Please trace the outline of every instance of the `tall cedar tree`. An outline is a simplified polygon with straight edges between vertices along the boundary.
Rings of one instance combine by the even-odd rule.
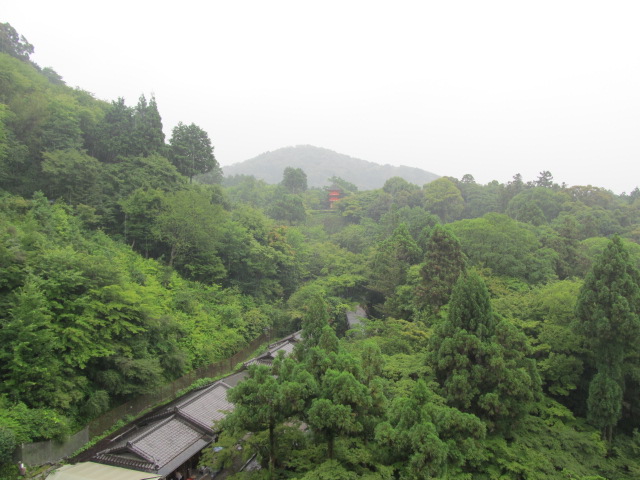
[[[460,276],[452,292],[448,318],[439,325],[431,340],[429,358],[442,389],[442,393],[450,405],[468,413],[472,413],[487,421],[492,428],[509,429],[514,421],[526,413],[531,402],[536,399],[540,390],[540,381],[534,362],[526,357],[529,347],[523,334],[506,322],[497,323],[485,283],[475,272],[469,272]]]
[[[154,95],[147,103],[145,96],[141,95],[133,113],[134,129],[134,141],[136,144],[136,155],[144,156],[148,156],[154,153],[160,154],[164,154],[165,144],[165,137],[162,128],[162,122]]]
[[[595,426],[602,429],[603,437],[611,441],[613,430],[622,415],[622,403],[625,385],[625,375],[633,358],[637,358],[638,348],[640,341],[640,273],[630,260],[628,251],[624,247],[620,238],[616,236],[610,242],[600,257],[596,259],[579,294],[576,309],[578,320],[577,329],[586,336],[594,354],[594,362],[597,373],[590,384],[588,402],[588,419]]]
[[[425,258],[420,270],[422,281],[416,288],[415,295],[417,305],[421,308],[426,309],[435,314],[440,308],[448,303],[453,287],[461,273],[465,271],[466,261],[460,243],[456,237],[438,224],[433,230],[426,245]]]

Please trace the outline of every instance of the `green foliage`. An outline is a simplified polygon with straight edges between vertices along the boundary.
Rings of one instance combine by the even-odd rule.
[[[44,160],[42,164],[42,170],[48,182],[47,196],[53,199],[62,199],[70,204],[83,203],[95,206],[99,202],[95,198],[99,193],[99,181],[102,173],[100,163],[94,158],[77,150],[56,150],[44,154]]]
[[[298,370],[288,369],[288,364],[280,367],[278,378],[272,376],[269,368],[262,366],[253,366],[249,368],[249,377],[228,392],[228,399],[235,404],[234,411],[226,417],[222,423],[221,427],[237,433],[248,431],[255,433],[267,430],[269,437],[269,472],[274,473],[276,466],[277,439],[275,432],[276,427],[286,419],[295,414],[302,411],[308,398],[313,394],[316,387],[314,380],[307,372]]]
[[[34,53],[34,48],[23,36],[18,34],[16,30],[8,23],[0,23],[0,52],[8,54],[22,61],[28,61],[30,55]]]
[[[351,223],[360,223],[368,217],[377,222],[389,209],[391,205],[392,199],[390,195],[381,190],[360,192],[346,197],[337,202],[337,211]]]
[[[490,213],[481,218],[456,222],[450,225],[450,229],[460,241],[464,252],[472,265],[490,268],[494,274],[515,277],[531,283],[543,282],[553,278],[554,274],[553,266],[556,254],[552,249],[542,247],[533,229],[526,225],[517,222],[504,215]]]
[[[430,344],[429,361],[442,388],[443,395],[450,405],[467,412],[473,413],[490,422],[493,426],[507,429],[527,412],[531,403],[539,396],[540,380],[533,361],[525,357],[529,348],[525,336],[514,327],[506,322],[497,323],[485,284],[477,274],[471,272],[460,276],[452,293],[448,318],[438,325]]]
[[[0,465],[11,462],[13,457],[13,453],[17,445],[16,436],[13,430],[4,426],[0,426]]]
[[[134,130],[133,110],[125,104],[124,98],[120,97],[117,101],[112,101],[110,105],[107,107],[103,117],[96,127],[94,135],[90,140],[90,145],[89,152],[103,162],[114,162],[119,157],[135,155],[132,134]]]
[[[318,346],[324,327],[328,326],[329,316],[326,303],[320,294],[316,293],[306,302],[306,310],[302,318],[302,331],[303,341],[302,345],[307,349]]]
[[[558,216],[564,205],[570,198],[567,193],[555,191],[544,187],[536,187],[522,192],[513,197],[508,204],[506,213],[512,218],[520,222],[529,223],[533,225],[540,225],[551,222]]]
[[[379,424],[376,428],[376,439],[388,459],[400,473],[402,478],[423,478],[438,477],[459,474],[469,465],[475,462],[486,434],[486,426],[476,417],[444,405],[441,399],[429,389],[425,383],[421,381],[415,385],[410,395],[396,398],[391,407],[388,421]]]
[[[265,471],[240,474],[243,478],[273,476],[288,478],[638,478],[640,398],[638,267],[640,263],[640,192],[619,196],[595,186],[558,186],[548,171],[526,184],[518,174],[510,182],[479,185],[470,174],[459,180],[447,177],[418,188],[432,178],[394,176],[380,190],[362,191],[336,174],[365,186],[379,180],[364,163],[335,154],[342,166],[358,164],[356,177],[336,168],[331,179],[346,193],[335,209],[326,210],[326,173],[314,184],[324,150],[295,147],[265,157],[280,187],[246,175],[227,178],[224,188],[209,136],[195,125],[178,124],[166,146],[157,102],[142,95],[133,108],[120,99],[106,104],[80,89],[70,89],[52,68],[40,69],[28,59],[34,48],[6,23],[0,25],[0,185],[5,192],[0,197],[0,453],[4,460],[17,442],[60,437],[117,404],[158,387],[189,370],[228,357],[270,327],[284,335],[303,326],[304,340],[292,358],[276,360],[273,372],[258,369],[236,390],[237,416],[230,416],[221,457],[238,462],[236,445],[257,453]],[[358,304],[377,317],[346,333],[344,311]],[[464,274],[465,258],[483,273]],[[296,162],[302,155],[313,161],[310,170]],[[212,185],[189,185],[185,177]],[[605,443],[587,420],[604,434]]]
[[[170,159],[180,173],[192,180],[195,175],[213,172],[217,176],[218,183],[222,176],[220,168],[214,156],[211,142],[207,133],[195,124],[186,125],[179,121],[177,126],[173,129],[170,141]]]
[[[3,214],[0,223],[0,254],[4,266],[0,275],[0,303],[2,307],[0,337],[0,375],[2,379],[0,394],[6,394],[9,401],[35,412],[54,409],[78,420],[95,417],[117,402],[141,393],[154,391],[160,385],[192,368],[226,358],[264,330],[269,324],[269,318],[253,300],[223,288],[188,283],[155,261],[142,259],[125,246],[108,238],[104,233],[84,231],[81,222],[62,204],[50,204],[41,195],[31,202],[15,197],[4,197],[0,203]],[[53,417],[41,414],[42,422],[49,422]],[[54,430],[43,430],[42,435],[59,434]],[[32,435],[14,430],[21,438]]]
[[[10,439],[13,434],[13,438],[16,443],[22,443],[50,439],[62,439],[65,435],[69,433],[69,422],[67,418],[61,415],[52,409],[44,408],[29,408],[23,402],[13,403],[4,395],[0,395],[0,429],[5,430],[5,441]]]
[[[389,238],[379,244],[377,250],[373,252],[369,265],[369,281],[368,288],[373,294],[373,303],[393,302],[392,298],[397,286],[406,283],[408,270],[410,266],[418,262],[421,253],[420,249],[404,224],[400,224]],[[388,304],[385,308],[388,312]]]
[[[292,225],[304,222],[306,216],[306,212],[303,201],[301,196],[293,194],[282,193],[283,191],[276,190],[270,206],[267,210],[267,214],[272,218],[279,221],[285,222],[285,224]]]
[[[589,346],[593,349],[595,366],[597,373],[590,383],[588,402],[589,420],[596,426],[600,427],[610,440],[614,428],[621,416],[621,406],[624,390],[625,376],[630,365],[635,365],[637,361],[637,348],[640,337],[640,274],[631,261],[628,253],[619,237],[614,237],[600,257],[595,261],[580,291],[576,308],[576,314],[579,320],[576,324],[578,331],[587,337]]]
[[[204,190],[184,190],[165,196],[165,206],[156,217],[152,232],[155,237],[169,246],[169,267],[176,265],[180,270],[195,279],[202,281],[214,281],[221,278],[224,274],[224,267],[216,254],[219,246],[221,234],[220,225],[225,219],[226,215],[222,208],[216,205],[212,205],[210,196]]]
[[[297,168],[288,167],[284,169],[283,175],[283,179],[281,185],[288,190],[288,192],[295,195],[300,194],[307,190],[307,177],[305,173],[301,168]]]
[[[438,216],[443,223],[448,223],[457,220],[460,216],[464,207],[464,201],[460,191],[450,179],[443,177],[425,185],[423,189],[424,193],[424,208]]]
[[[520,326],[526,332],[532,343],[533,351],[542,380],[544,389],[551,395],[558,397],[574,396],[581,383],[585,360],[584,336],[576,333],[573,327],[575,320],[575,305],[582,282],[574,280],[564,280],[530,289],[503,294],[492,302],[496,312]]]
[[[433,229],[425,247],[426,251],[424,261],[420,267],[420,276],[421,280],[414,290],[415,294],[415,304],[420,309],[428,308],[431,313],[437,313],[441,307],[448,303],[450,294],[459,276],[466,268],[465,258],[458,240],[444,228],[437,226]]]
[[[148,156],[154,154],[163,154],[165,147],[165,137],[162,128],[162,123],[155,98],[153,95],[148,103],[145,96],[141,95],[134,112],[134,128],[133,135],[136,145],[136,154],[142,156]]]

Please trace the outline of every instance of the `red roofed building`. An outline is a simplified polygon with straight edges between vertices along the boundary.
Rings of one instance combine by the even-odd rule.
[[[335,185],[333,185],[328,189],[329,201],[329,205],[330,209],[333,209],[335,204],[338,200],[342,198],[343,190],[339,187]]]

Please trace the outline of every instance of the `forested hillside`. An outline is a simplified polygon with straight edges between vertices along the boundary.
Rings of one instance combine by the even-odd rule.
[[[393,177],[399,177],[413,183],[421,185],[440,177],[435,174],[415,167],[382,165],[355,158],[326,149],[307,145],[299,145],[279,149],[274,151],[264,153],[246,161],[223,167],[225,177],[232,177],[238,175],[251,175],[270,184],[277,184],[281,179],[283,170],[288,167],[303,169],[307,175],[309,186],[316,187],[329,186],[331,177],[340,177],[353,184],[362,190],[381,188],[386,180]],[[210,176],[206,174],[202,176],[203,181],[208,181]]]
[[[1,24],[0,93],[0,461],[4,478],[16,478],[10,454],[17,443],[65,436],[108,409],[197,367],[228,356],[268,329],[277,337],[302,328],[304,340],[290,358],[277,360],[274,371],[252,366],[250,378],[229,393],[237,408],[224,422],[220,446],[244,445],[204,454],[205,464],[233,465],[235,455],[256,455],[263,469],[236,478],[387,479],[397,478],[514,479],[580,478],[636,479],[640,477],[640,189],[621,195],[593,186],[557,185],[547,170],[527,182],[517,173],[509,183],[476,184],[472,176],[439,178],[421,186],[393,177],[379,189],[360,191],[349,181],[335,177],[344,197],[330,210],[326,190],[309,187],[306,172],[291,164],[275,186],[249,175],[236,176],[224,185],[209,134],[187,120],[174,128],[168,141],[162,130],[161,106],[142,95],[135,106],[98,100],[87,92],[67,87],[60,76],[29,61],[30,45],[6,24]],[[365,305],[370,318],[360,327],[347,332],[344,311],[357,305]],[[205,173],[212,184],[197,181]]]

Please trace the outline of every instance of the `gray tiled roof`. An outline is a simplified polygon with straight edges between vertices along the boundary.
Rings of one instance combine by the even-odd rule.
[[[286,355],[290,355],[293,351],[296,345],[301,339],[301,331],[299,331],[269,345],[266,352],[244,363],[245,366],[254,365],[254,364],[270,366],[277,355],[279,351],[283,351]]]
[[[246,376],[246,371],[233,374],[223,381],[219,381],[189,392],[163,409],[144,417],[120,436],[112,440],[111,446],[93,456],[92,461],[117,466],[154,473],[165,476],[172,472],[192,456],[214,440],[215,432],[213,428],[214,422],[223,418],[228,411],[233,410],[233,404],[228,401],[226,396],[228,389],[234,386]],[[291,354],[297,342],[301,341],[301,332],[297,332],[279,341],[271,344],[266,352],[245,364],[256,363],[270,365],[278,351],[284,351],[286,355]]]
[[[279,351],[284,351],[286,355],[290,355],[293,351],[295,346],[295,342],[289,342],[287,343],[282,345],[273,351],[273,355],[274,353],[276,356]]]
[[[182,463],[212,441],[214,437],[213,422],[224,417],[224,411],[232,410],[234,405],[226,400],[226,392],[231,387],[220,381],[190,393],[162,411],[141,420],[139,424],[116,440],[111,448],[99,452],[93,459],[98,462],[148,471],[164,475],[170,473]]]
[[[226,392],[230,387],[223,382],[219,382],[201,391],[200,394],[180,404],[178,404],[176,408],[198,420],[207,421],[211,427],[214,421],[222,419],[225,415],[225,411],[233,410],[233,404],[227,401]]]

